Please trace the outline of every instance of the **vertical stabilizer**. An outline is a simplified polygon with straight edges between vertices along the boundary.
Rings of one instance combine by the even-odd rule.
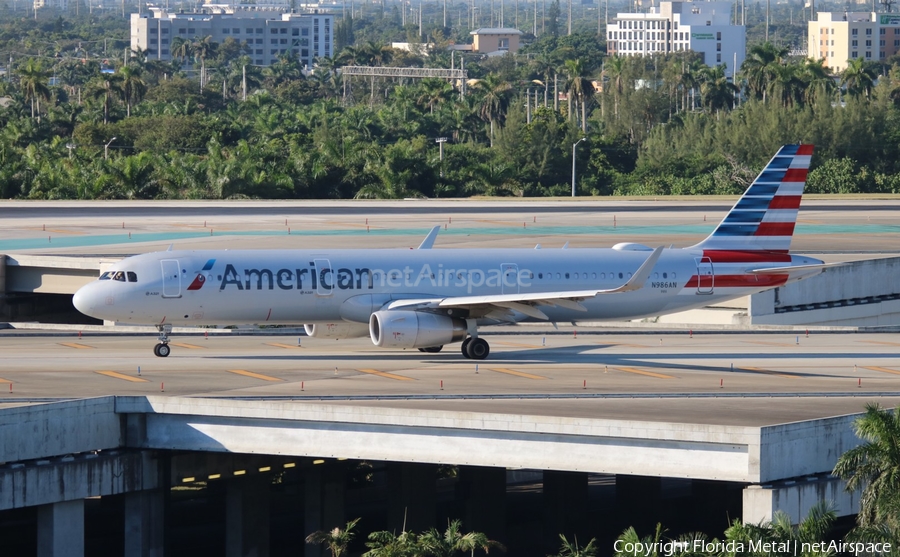
[[[813,145],[784,145],[771,160],[709,237],[691,248],[707,250],[748,251],[789,252],[790,245],[813,151]]]

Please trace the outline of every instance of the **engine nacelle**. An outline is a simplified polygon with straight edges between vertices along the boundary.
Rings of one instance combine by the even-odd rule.
[[[369,326],[361,323],[337,322],[335,323],[320,323],[304,324],[304,328],[307,336],[314,338],[335,339],[361,338],[369,335]]]
[[[406,310],[375,311],[370,317],[369,330],[372,341],[377,346],[387,348],[424,348],[444,345],[464,340],[467,335],[467,326],[464,320],[436,314]]]

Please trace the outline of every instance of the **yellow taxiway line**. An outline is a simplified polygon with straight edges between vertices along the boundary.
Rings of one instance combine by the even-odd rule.
[[[618,367],[617,369],[624,372],[642,375],[663,379],[674,379],[675,377],[673,376],[662,374],[641,370],[631,367]]]
[[[119,373],[114,371],[104,370],[99,370],[94,373],[114,378],[128,381],[133,382],[148,382],[148,380],[141,378],[127,375]]]
[[[77,343],[71,342],[73,343],[66,342],[64,343],[59,343],[60,345],[72,348],[81,349],[92,349],[95,347],[91,346]]]
[[[900,375],[900,371],[894,370],[887,368],[875,366],[861,366],[865,369],[886,373]]]
[[[278,378],[253,372],[245,370],[235,369],[228,369],[227,372],[235,374],[240,375],[272,382],[281,382],[285,380]]]
[[[265,343],[266,345],[276,347],[288,349],[293,349],[301,347],[296,345],[291,345],[279,343]]]
[[[404,376],[376,370],[372,369],[358,369],[359,372],[367,374],[375,375],[391,379],[405,381],[411,381],[416,379]]]
[[[490,371],[517,376],[520,377],[536,380],[543,380],[548,378],[545,377],[515,370],[506,368],[490,368]]]
[[[203,349],[204,347],[196,345],[184,343],[169,342],[172,346],[176,346],[188,349]]]

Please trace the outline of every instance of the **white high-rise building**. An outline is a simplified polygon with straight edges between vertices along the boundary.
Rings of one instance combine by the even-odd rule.
[[[709,66],[726,65],[726,76],[733,77],[736,69],[740,68],[746,56],[746,30],[744,26],[732,24],[732,2],[697,2],[663,1],[658,8],[654,7],[647,13],[620,13],[607,25],[607,48],[610,55],[644,56],[656,53],[666,53],[692,50],[702,55],[704,63]]]
[[[282,6],[247,5],[235,7],[219,5],[205,5],[199,13],[178,13],[155,7],[150,9],[150,14],[131,14],[131,49],[147,50],[147,59],[172,60],[171,44],[176,37],[192,42],[210,35],[212,42],[221,43],[230,38],[244,44],[254,65],[271,65],[280,55],[291,52],[308,68],[312,68],[315,57],[329,57],[333,55],[334,33],[334,16],[326,13],[290,13]]]

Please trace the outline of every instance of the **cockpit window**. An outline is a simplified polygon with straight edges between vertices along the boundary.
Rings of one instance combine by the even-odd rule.
[[[98,280],[111,280],[113,276],[115,273],[112,271],[109,271],[102,273]]]
[[[128,270],[127,275],[128,282],[137,282],[137,276],[135,272],[129,271]]]
[[[117,271],[113,277],[113,280],[124,282],[126,281],[125,274],[125,273],[121,271]]]

